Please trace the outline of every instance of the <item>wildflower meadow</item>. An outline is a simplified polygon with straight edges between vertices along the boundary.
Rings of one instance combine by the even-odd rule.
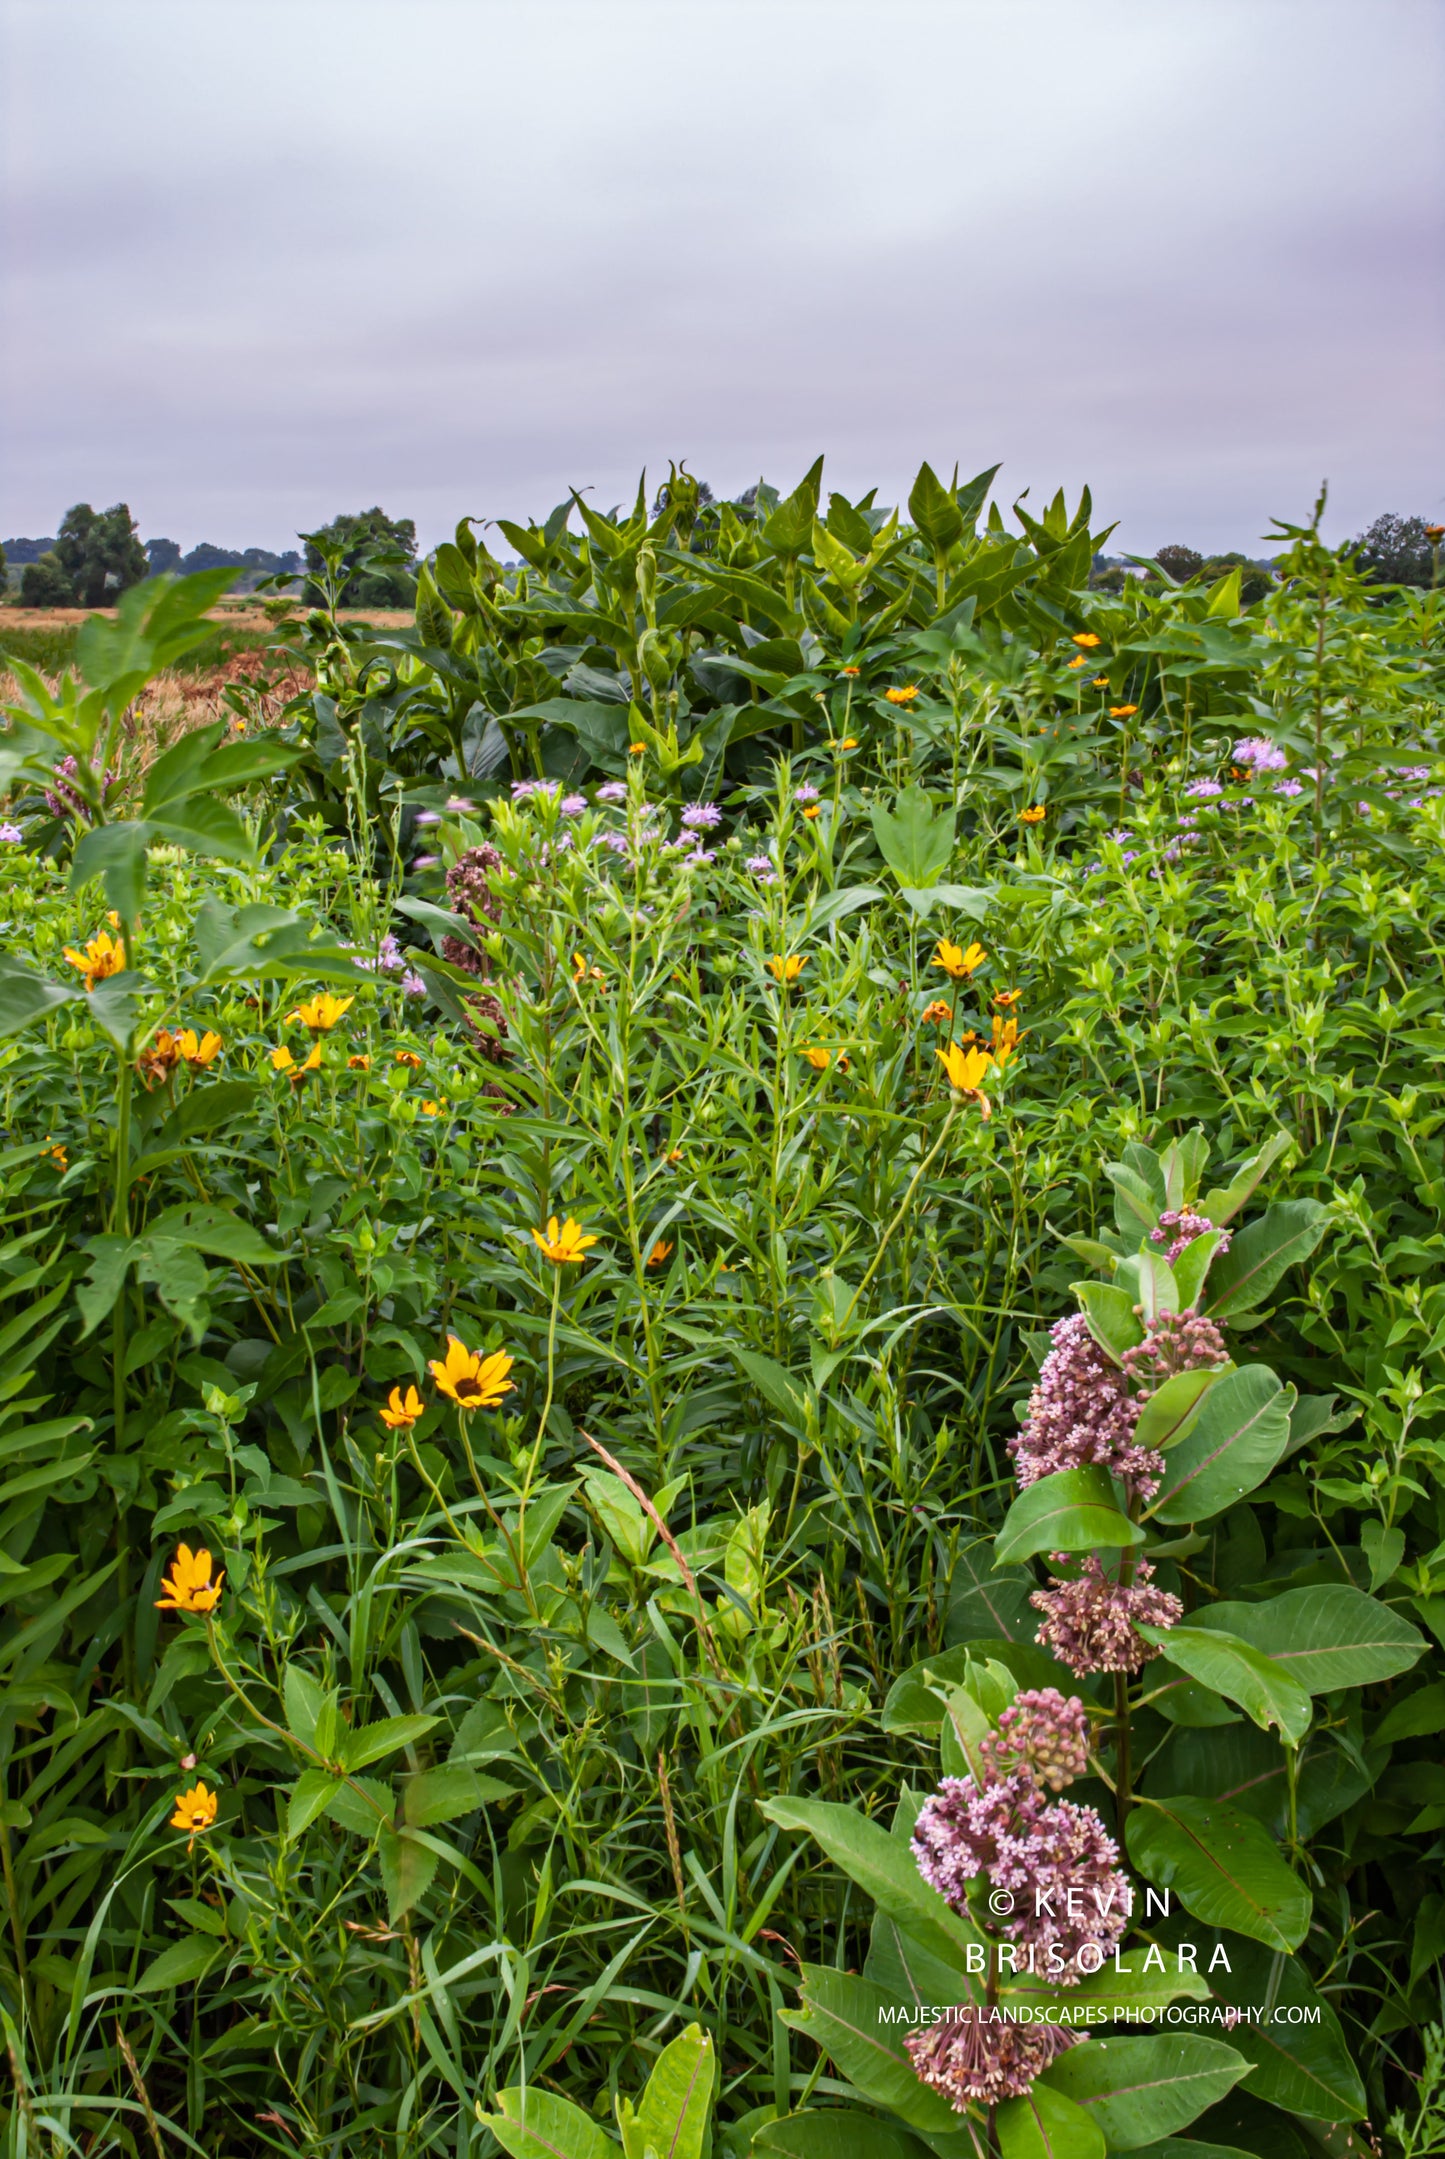
[[[1445,2150],[1445,1098],[1445,662],[1439,589],[1383,586],[1310,522],[1279,527],[1272,577],[1090,579],[1104,537],[1089,501],[998,509],[993,474],[919,477],[897,510],[827,492],[821,460],[795,488],[712,504],[678,466],[657,498],[604,515],[576,494],[541,525],[466,522],[422,566],[412,623],[343,611],[340,549],[203,714],[176,703],[230,569],[140,583],[37,659],[0,645],[0,1090],[0,1991],[6,2157],[622,2159],[1426,2159]]]

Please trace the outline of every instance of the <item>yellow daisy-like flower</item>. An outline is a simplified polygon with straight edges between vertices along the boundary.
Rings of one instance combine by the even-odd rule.
[[[902,706],[910,704],[917,699],[920,690],[915,683],[901,686],[888,688],[884,693],[886,701],[896,706]]]
[[[944,1065],[950,1085],[959,1093],[976,1095],[994,1059],[990,1051],[977,1047],[966,1047],[951,1041],[947,1047],[937,1049],[935,1054]]]
[[[1073,635],[1071,641],[1082,650],[1086,652],[1096,649],[1102,641],[1099,634],[1090,632],[1080,632]]]
[[[672,1254],[675,1248],[674,1242],[664,1239],[657,1239],[646,1256],[645,1265],[650,1270],[660,1269]]]
[[[770,957],[766,963],[767,969],[780,984],[789,985],[796,981],[807,961],[806,956],[792,955],[785,956],[778,954]]]
[[[1098,677],[1092,678],[1090,686],[1108,688],[1109,686],[1109,678],[1106,674]]]
[[[821,804],[807,804],[803,809],[802,814],[805,819],[812,820],[818,818],[821,813]]]
[[[825,1047],[817,1046],[804,1049],[802,1054],[813,1069],[823,1071],[828,1070],[832,1062],[832,1052]]]
[[[127,958],[123,940],[103,931],[88,941],[82,951],[68,946],[64,948],[64,959],[84,975],[87,994],[100,982],[126,970]]]
[[[629,744],[629,754],[634,756],[645,754],[647,745],[642,742],[637,742]]]
[[[1067,667],[1070,671],[1079,669],[1088,664],[1087,657],[1080,653],[1067,662]]]
[[[425,1405],[414,1385],[408,1385],[404,1392],[399,1385],[391,1390],[386,1406],[378,1411],[381,1421],[391,1430],[409,1431],[425,1413]]]
[[[1021,1001],[1023,993],[1021,989],[1015,988],[997,991],[992,998],[993,1004],[1001,1009],[1008,1010]]]
[[[843,752],[850,751],[858,747],[859,738],[850,736],[842,739],[838,745],[839,750]]]
[[[478,1352],[469,1351],[456,1335],[449,1335],[446,1357],[441,1360],[429,1360],[429,1367],[439,1391],[468,1411],[496,1407],[514,1387],[507,1376],[515,1360],[504,1352],[498,1351],[484,1357]]]
[[[299,1022],[315,1035],[330,1031],[355,1001],[353,996],[342,998],[328,992],[320,992],[287,1015],[287,1024]]]
[[[1136,714],[1140,708],[1136,704],[1130,703],[1108,708],[1110,717],[1130,717]]]
[[[966,950],[947,939],[940,939],[931,964],[943,970],[955,981],[962,981],[970,977],[987,957],[986,949],[974,940]]]
[[[1017,1020],[1011,1017],[1005,1018],[996,1014],[993,1020],[991,1051],[994,1060],[1001,1069],[1016,1051],[1020,1037]]]
[[[1026,825],[1035,825],[1043,821],[1046,815],[1046,808],[1041,805],[1031,805],[1020,812],[1020,822]]]
[[[212,1557],[205,1547],[193,1552],[186,1544],[181,1544],[172,1563],[170,1575],[162,1578],[163,1597],[154,1601],[159,1609],[203,1613],[212,1611],[219,1600],[224,1580],[224,1570],[212,1581]]]
[[[398,1065],[413,1069],[419,1069],[423,1062],[422,1056],[408,1049],[402,1049],[395,1052],[393,1061]]]
[[[48,1150],[50,1157],[62,1171],[68,1169],[68,1155],[65,1145],[58,1143],[50,1146]]]
[[[275,1070],[286,1073],[297,1083],[309,1073],[320,1068],[322,1061],[319,1040],[313,1046],[308,1056],[302,1063],[298,1064],[288,1046],[282,1044],[270,1052],[270,1061]]]
[[[443,1115],[445,1110],[446,1103],[431,1099],[425,1099],[420,1105],[422,1114],[434,1118]]]
[[[176,1797],[176,1813],[171,1818],[170,1827],[188,1831],[192,1839],[210,1829],[216,1818],[218,1807],[218,1796],[206,1787],[204,1782],[199,1781],[193,1786]]]
[[[176,1039],[182,1060],[192,1067],[206,1068],[216,1061],[223,1048],[223,1039],[218,1033],[208,1030],[201,1036],[194,1028],[187,1028],[180,1031]]]
[[[561,1224],[555,1215],[549,1218],[545,1230],[533,1229],[531,1233],[537,1245],[547,1259],[557,1265],[583,1261],[587,1249],[599,1241],[597,1235],[584,1233],[578,1223],[570,1216]]]

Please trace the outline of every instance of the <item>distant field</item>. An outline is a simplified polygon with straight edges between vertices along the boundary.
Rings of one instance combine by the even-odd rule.
[[[93,613],[114,617],[115,609],[34,609],[12,608],[0,613],[0,662],[10,654],[50,674],[58,674],[72,661],[79,627]],[[240,653],[262,649],[275,641],[278,631],[259,606],[222,602],[209,616],[217,626],[214,634],[187,654],[174,672],[190,677],[205,677],[222,669]],[[408,627],[414,618],[409,611],[342,610],[340,620],[353,622],[364,621],[378,628]]]

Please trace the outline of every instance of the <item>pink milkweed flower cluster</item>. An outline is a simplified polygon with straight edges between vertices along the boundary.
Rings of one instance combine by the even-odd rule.
[[[1136,1673],[1157,1651],[1136,1630],[1141,1625],[1170,1628],[1184,1615],[1180,1598],[1151,1585],[1154,1568],[1149,1561],[1136,1561],[1131,1582],[1110,1576],[1096,1555],[1089,1554],[1078,1577],[1066,1581],[1054,1576],[1048,1589],[1033,1593],[1029,1602],[1045,1616],[1036,1636],[1039,1643],[1079,1676],[1101,1672]]]
[[[991,2107],[1002,2100],[1025,2095],[1041,2072],[1064,2051],[1081,2041],[1084,2035],[1065,2025],[1042,2022],[1014,2022],[1001,2019],[996,2009],[962,2006],[934,2025],[908,2034],[904,2043],[919,2079],[961,2114],[971,2103]]]
[[[1185,1210],[1170,1209],[1161,1214],[1158,1225],[1150,1233],[1150,1240],[1156,1244],[1170,1244],[1166,1258],[1170,1266],[1196,1238],[1214,1231],[1216,1226],[1208,1217]],[[1227,1252],[1231,1240],[1228,1232],[1222,1232],[1214,1256],[1221,1257]]]
[[[1064,1317],[1050,1331],[1051,1346],[1028,1401],[1022,1430],[1008,1444],[1021,1490],[1056,1471],[1091,1465],[1102,1466],[1145,1499],[1153,1496],[1163,1469],[1162,1455],[1133,1443],[1140,1408],[1131,1395],[1125,1375],[1107,1359],[1094,1340],[1084,1315]]]
[[[1088,1718],[1084,1703],[1077,1697],[1065,1697],[1055,1688],[1021,1691],[999,1717],[996,1729],[978,1749],[988,1775],[997,1780],[1022,1770],[1056,1793],[1085,1772],[1088,1758]]]
[[[1136,1399],[1142,1405],[1149,1392],[1180,1371],[1220,1368],[1229,1362],[1228,1350],[1217,1324],[1193,1309],[1178,1313],[1159,1312],[1140,1343],[1123,1354],[1122,1363],[1125,1379],[1141,1389]]]

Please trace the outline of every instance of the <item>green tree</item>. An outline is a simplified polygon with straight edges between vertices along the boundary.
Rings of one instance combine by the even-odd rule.
[[[1162,570],[1178,584],[1186,583],[1199,574],[1204,566],[1204,558],[1199,552],[1183,544],[1175,543],[1158,548],[1154,558]]]
[[[72,583],[54,552],[47,552],[36,561],[26,565],[22,576],[20,596],[21,605],[30,608],[74,607],[77,603],[76,593]]]
[[[378,505],[359,513],[342,514],[315,532],[301,535],[306,544],[305,566],[309,581],[304,596],[309,605],[324,605],[328,596],[318,580],[328,558],[334,559],[339,552],[343,579],[335,601],[338,606],[409,608],[415,603],[416,528],[413,519],[391,520]]]
[[[1432,582],[1433,558],[1425,520],[1419,516],[1403,517],[1392,512],[1377,517],[1368,529],[1353,542],[1359,573],[1370,583],[1429,587]]]
[[[148,573],[146,554],[127,504],[121,502],[98,514],[88,503],[80,503],[67,512],[55,544],[55,556],[74,589],[74,602],[89,607],[113,604],[122,592],[145,579]]]

